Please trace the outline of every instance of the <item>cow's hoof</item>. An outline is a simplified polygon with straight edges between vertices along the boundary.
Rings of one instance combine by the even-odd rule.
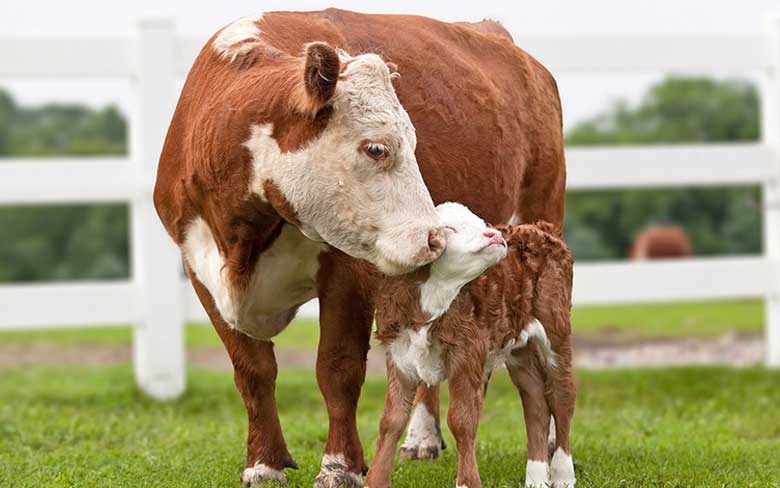
[[[254,466],[245,468],[241,476],[241,481],[243,486],[260,486],[267,482],[275,481],[284,484],[288,483],[283,471],[277,470],[261,463],[256,463]]]
[[[314,484],[314,488],[363,488],[363,479],[361,474],[350,471],[349,468],[342,455],[330,455],[326,454],[323,458],[320,472],[316,478]]]

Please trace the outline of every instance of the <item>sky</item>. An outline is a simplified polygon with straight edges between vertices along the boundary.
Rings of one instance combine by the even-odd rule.
[[[141,0],[125,1],[95,0],[0,0],[0,37],[130,36],[133,20],[145,16],[167,16],[173,19],[178,34],[206,38],[223,25],[239,17],[274,10],[317,10],[331,6],[367,12],[422,14],[447,21],[497,19],[519,40],[524,34],[615,35],[617,43],[621,37],[650,34],[693,34],[714,33],[745,34],[760,31],[768,16],[780,11],[780,0],[559,0],[513,1],[481,0],[477,2],[406,0],[383,1],[349,0],[327,2],[312,0],[224,0],[213,3],[184,0]],[[668,73],[633,73],[563,74],[557,77],[563,104],[566,127],[607,108],[617,98],[637,103],[645,89]],[[68,81],[48,80],[9,80],[0,78],[0,85],[10,89],[21,103],[39,103],[49,101],[79,101],[96,106],[115,102],[127,111],[130,97],[128,82],[87,80]]]

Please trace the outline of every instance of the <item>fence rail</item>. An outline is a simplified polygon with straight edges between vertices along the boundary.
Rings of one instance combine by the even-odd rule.
[[[202,320],[206,317],[191,288],[181,279],[178,253],[158,222],[150,201],[157,157],[173,107],[177,80],[186,73],[205,39],[176,38],[172,23],[165,19],[139,21],[133,37],[66,39],[0,38],[0,78],[121,78],[132,82],[136,101],[130,124],[130,155],[125,158],[84,158],[20,159],[0,161],[0,205],[26,205],[104,202],[124,202],[130,204],[132,233],[132,279],[124,281],[0,285],[0,329],[134,324],[134,367],[140,387],[155,398],[172,398],[184,390],[184,363],[182,325],[187,320]],[[577,264],[575,271],[574,303],[592,304],[758,297],[766,299],[767,363],[780,367],[780,78],[780,21],[772,18],[763,33],[744,35],[586,37],[564,36],[517,36],[517,43],[542,61],[554,73],[606,73],[643,71],[761,73],[763,140],[755,144],[732,144],[577,148],[567,150],[569,190],[598,190],[622,188],[736,185],[761,185],[764,196],[765,255],[699,258],[660,262],[601,262]],[[315,301],[304,306],[303,314],[317,314]]]

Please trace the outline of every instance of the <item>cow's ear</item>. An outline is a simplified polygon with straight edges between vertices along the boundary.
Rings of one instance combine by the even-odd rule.
[[[306,94],[310,99],[311,105],[315,112],[327,104],[335,93],[340,71],[340,61],[337,51],[327,43],[321,42],[313,42],[306,45],[304,69],[304,83]]]

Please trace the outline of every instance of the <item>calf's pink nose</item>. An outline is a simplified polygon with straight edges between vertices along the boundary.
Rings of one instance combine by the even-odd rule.
[[[491,240],[492,243],[499,244],[503,244],[503,238],[500,232],[491,230],[483,232],[483,236]]]

